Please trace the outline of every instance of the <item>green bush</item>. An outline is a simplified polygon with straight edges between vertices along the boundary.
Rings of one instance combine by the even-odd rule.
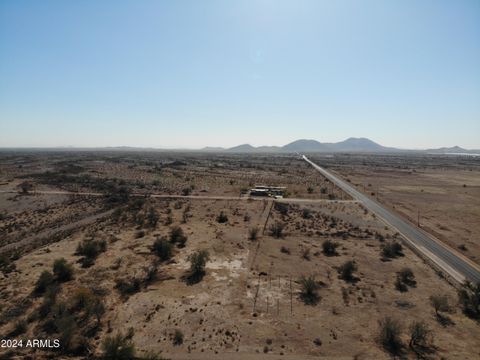
[[[339,245],[339,244],[331,240],[327,240],[322,243],[322,247],[323,253],[327,256],[333,256],[337,255],[337,251],[336,250]]]
[[[282,223],[277,221],[278,222],[276,222],[270,226],[269,231],[270,229],[270,235],[276,238],[280,238],[284,236],[283,231],[285,227],[286,226]]]
[[[353,273],[357,270],[357,266],[355,262],[351,260],[346,262],[341,266],[339,267],[338,272],[340,274],[340,278],[346,281],[353,281],[354,279]]]
[[[187,277],[187,282],[191,284],[198,282],[202,279],[205,274],[205,268],[206,264],[209,259],[209,255],[208,251],[204,250],[199,250],[189,255],[188,259],[190,262],[190,269],[189,273]]]
[[[468,316],[474,319],[480,319],[480,282],[475,285],[467,281],[462,288],[458,292],[459,303],[461,307],[463,312]]]
[[[254,227],[249,229],[249,233],[248,238],[253,241],[257,240],[258,236],[259,229],[256,227]]]
[[[304,276],[300,278],[299,282],[301,286],[301,288],[300,297],[305,304],[312,305],[316,304],[318,302],[319,298],[317,291],[318,289],[318,285],[313,276],[305,277]]]
[[[402,348],[403,344],[401,340],[401,328],[400,323],[396,320],[389,317],[386,317],[380,321],[380,332],[379,339],[382,346],[388,351],[393,354],[398,354]]]
[[[384,258],[395,258],[401,256],[403,256],[403,248],[401,244],[397,242],[393,242],[384,244],[382,248],[382,254]]]
[[[216,220],[217,220],[218,223],[224,223],[228,222],[228,217],[222,210],[219,215],[218,215]]]
[[[53,273],[58,281],[61,282],[65,282],[70,280],[73,278],[73,274],[74,270],[72,265],[67,263],[67,262],[64,258],[60,258],[60,259],[55,260],[53,266]]]
[[[178,248],[182,248],[186,245],[187,237],[184,233],[182,228],[178,226],[176,226],[171,229],[170,234],[170,242],[173,244],[177,244]]]
[[[118,334],[112,337],[107,336],[102,345],[103,353],[102,358],[106,360],[135,360],[135,348],[131,340],[120,334]]]
[[[106,240],[98,240],[88,239],[90,240],[85,240],[78,244],[75,254],[76,255],[84,257],[80,261],[83,267],[88,267],[92,265],[99,254],[106,251],[107,245]]]
[[[172,256],[173,252],[173,248],[172,243],[166,240],[165,238],[161,237],[157,237],[153,245],[153,250],[162,261],[164,261],[169,260]]]

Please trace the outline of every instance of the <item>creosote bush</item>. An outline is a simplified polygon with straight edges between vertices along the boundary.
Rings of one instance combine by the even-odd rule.
[[[181,248],[185,247],[186,241],[187,241],[187,237],[184,233],[182,228],[178,226],[174,226],[170,231],[170,242],[177,245],[177,247]]]
[[[419,321],[416,320],[410,325],[409,329],[410,333],[410,337],[409,346],[413,349],[417,350],[417,348],[424,348],[428,347],[429,343],[429,338],[431,331],[428,326],[424,321]]]
[[[336,250],[339,245],[339,244],[331,240],[326,240],[322,243],[322,247],[323,253],[327,256],[333,256],[337,255],[337,251]]]
[[[441,312],[449,312],[451,309],[448,298],[446,295],[436,294],[438,295],[434,295],[430,296],[430,302],[434,310],[437,317],[441,317]]]
[[[257,240],[258,236],[259,229],[256,227],[254,227],[249,229],[249,233],[248,236],[249,240],[253,241]]]
[[[135,348],[133,344],[130,339],[125,336],[118,334],[112,337],[107,336],[102,345],[103,353],[102,359],[107,360],[135,360]]]
[[[461,307],[463,312],[468,316],[474,319],[480,319],[480,283],[475,285],[470,282],[466,282],[462,288],[458,291],[458,295],[459,303]]]
[[[386,317],[380,321],[380,329],[379,340],[384,349],[388,351],[393,354],[398,354],[402,348],[403,344],[401,340],[401,328],[400,323],[396,320],[390,317]]]
[[[285,227],[286,226],[282,223],[277,221],[275,223],[271,225],[269,229],[270,231],[270,235],[276,238],[280,238],[284,236],[283,231]]]
[[[187,282],[191,284],[197,283],[202,279],[205,274],[205,268],[206,264],[209,259],[209,254],[207,250],[199,250],[188,256],[188,261],[190,261],[190,270],[186,278]]]
[[[73,266],[67,262],[64,258],[60,258],[56,260],[55,259],[53,266],[53,272],[56,278],[59,282],[65,282],[70,280],[73,279]]]
[[[382,248],[382,256],[385,258],[396,258],[400,256],[403,256],[403,248],[401,244],[395,241],[393,242],[384,244]]]
[[[173,340],[173,345],[178,346],[182,344],[183,344],[184,335],[183,334],[181,330],[177,329],[176,329],[174,333]]]
[[[347,261],[337,269],[340,276],[340,278],[346,281],[352,281],[355,279],[353,275],[354,272],[357,271],[357,266],[355,262],[356,261],[351,260]]]
[[[217,220],[218,223],[224,223],[228,222],[228,216],[223,212],[225,211],[221,211],[219,215],[218,215],[216,220]]]
[[[83,267],[88,267],[92,265],[99,254],[106,251],[107,245],[106,240],[99,240],[89,239],[85,240],[78,244],[75,255],[82,256],[84,257],[80,261]]]
[[[153,250],[156,254],[162,261],[166,261],[170,259],[172,257],[173,251],[173,247],[172,243],[166,240],[165,238],[161,237],[157,237],[153,245]]]

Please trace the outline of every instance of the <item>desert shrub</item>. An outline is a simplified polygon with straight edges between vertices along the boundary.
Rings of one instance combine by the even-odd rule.
[[[218,223],[224,223],[228,222],[228,217],[222,210],[219,215],[218,215],[216,219]]]
[[[182,189],[182,194],[183,196],[187,196],[191,194],[192,190],[191,187],[186,187]]]
[[[250,228],[249,231],[248,238],[253,241],[257,240],[258,236],[259,229],[256,227],[252,227],[254,228]]]
[[[130,339],[120,334],[118,334],[112,337],[108,336],[104,341],[102,345],[103,353],[102,358],[106,360],[135,360],[135,349],[133,344]]]
[[[140,291],[141,287],[141,283],[140,279],[136,278],[131,278],[127,279],[117,279],[115,282],[115,288],[124,296],[126,296],[131,295]]]
[[[152,207],[149,208],[146,218],[147,224],[148,227],[154,228],[157,224],[159,220],[159,216],[155,209]]]
[[[384,349],[392,353],[397,355],[403,346],[401,339],[401,328],[400,323],[396,320],[389,317],[386,317],[380,321],[380,329],[379,340]]]
[[[277,202],[275,202],[274,205],[274,209],[280,213],[282,215],[287,215],[289,210],[289,205],[285,203]]]
[[[403,256],[403,248],[401,244],[395,241],[393,242],[384,244],[382,248],[382,256],[385,258],[395,258],[401,256]]]
[[[99,240],[89,239],[85,240],[78,244],[75,255],[82,256],[84,257],[80,261],[83,267],[88,267],[92,265],[99,254],[106,251],[107,245],[106,240]]]
[[[161,237],[157,237],[154,243],[152,248],[159,258],[163,261],[169,260],[172,256],[173,252],[173,248],[172,243],[166,240],[165,238]]]
[[[432,295],[430,298],[430,302],[434,310],[437,317],[441,317],[440,311],[441,312],[446,312],[450,311],[451,307],[450,306],[448,297],[445,295],[438,294],[436,295]]]
[[[312,305],[316,304],[318,302],[319,298],[317,291],[318,289],[318,285],[313,276],[306,277],[302,276],[299,281],[300,283],[301,288],[300,297],[305,304]]]
[[[135,238],[140,239],[138,238],[143,238],[145,235],[145,231],[143,230],[138,230],[137,232],[136,230],[135,237]]]
[[[60,303],[55,305],[53,312],[54,324],[56,328],[56,332],[58,333],[61,346],[63,351],[69,352],[73,347],[73,342],[76,331],[77,333],[78,327],[74,317],[68,310],[65,304]]]
[[[408,290],[408,286],[412,287],[416,286],[416,282],[415,277],[413,271],[409,268],[402,268],[397,274],[397,276],[395,284],[396,289],[403,292]]]
[[[270,231],[270,235],[276,238],[280,238],[283,237],[283,231],[285,227],[286,226],[282,223],[277,221],[275,223],[271,225],[269,229]]]
[[[54,283],[54,277],[52,273],[46,270],[44,270],[41,274],[35,285],[34,292],[36,295],[40,295],[44,293],[51,284]]]
[[[338,273],[340,274],[340,278],[346,281],[353,281],[354,279],[353,273],[357,270],[357,266],[355,262],[351,260],[346,262],[338,268]]]
[[[458,291],[458,295],[459,303],[461,307],[463,312],[468,316],[475,319],[480,319],[480,282],[475,285],[467,281],[462,288]]]
[[[286,254],[290,254],[290,250],[287,248],[288,247],[282,246],[280,250],[281,252]]]
[[[307,188],[307,192],[310,194],[313,193],[314,189],[312,186],[308,186]]]
[[[191,283],[195,283],[201,280],[205,274],[205,267],[207,262],[209,258],[209,253],[205,250],[199,250],[189,255],[188,260],[190,263],[190,269],[189,273],[187,277],[187,282]]]
[[[45,318],[51,311],[56,302],[56,298],[59,291],[59,286],[55,283],[53,283],[47,287],[43,295],[43,300],[41,304],[38,309],[38,314],[40,318]]]
[[[336,250],[339,245],[339,244],[331,240],[326,240],[322,243],[322,247],[323,253],[327,256],[332,256],[337,255],[337,251]]]
[[[325,187],[321,187],[320,190],[321,195],[322,194],[326,194],[327,192],[327,188]]]
[[[7,256],[5,254],[1,254],[3,255],[0,255],[0,271],[1,271],[5,274],[7,274],[15,270],[16,267],[14,262]]]
[[[312,211],[310,209],[306,208],[305,207],[302,211],[302,218],[305,219],[311,219],[312,217]]]
[[[180,329],[176,329],[174,333],[173,340],[173,345],[178,346],[182,344],[183,344],[184,336]]]
[[[53,273],[58,281],[61,282],[65,282],[71,280],[73,277],[73,266],[67,262],[64,258],[60,258],[56,260],[55,259],[53,266]]]
[[[412,349],[416,349],[418,347],[424,348],[428,346],[429,338],[431,331],[428,326],[424,321],[415,321],[409,326],[410,338],[409,345]]]
[[[170,242],[173,244],[177,244],[178,248],[182,248],[184,247],[187,240],[187,236],[184,233],[182,228],[178,226],[175,226],[171,229],[170,234]]]

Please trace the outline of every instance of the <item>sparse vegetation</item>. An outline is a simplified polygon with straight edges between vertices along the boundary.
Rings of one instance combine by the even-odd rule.
[[[323,253],[327,256],[333,256],[337,255],[337,251],[336,250],[339,245],[339,244],[331,240],[326,240],[322,243],[322,247]]]
[[[49,286],[53,284],[55,280],[53,275],[50,271],[44,270],[41,274],[35,285],[34,292],[36,295],[40,295],[44,293],[46,293],[45,292]]]
[[[357,266],[355,262],[356,261],[351,260],[347,261],[342,265],[338,268],[338,273],[340,274],[340,278],[346,281],[350,282],[355,280],[354,275],[353,275],[356,270],[357,272]]]
[[[102,344],[103,352],[103,360],[135,360],[135,348],[131,340],[121,334],[118,334],[112,337],[108,335]]]
[[[198,250],[192,254],[188,257],[188,261],[190,261],[190,270],[186,278],[187,282],[192,284],[198,282],[202,279],[205,274],[205,268],[206,264],[209,259],[209,255],[208,251],[204,250]]]
[[[399,353],[403,346],[401,338],[401,326],[398,320],[394,319],[390,317],[386,317],[380,321],[380,329],[379,340],[384,349],[391,353],[395,355]]]
[[[173,249],[172,242],[167,241],[164,237],[158,236],[160,237],[157,237],[154,243],[152,248],[153,250],[162,261],[166,261],[170,259],[172,257],[173,253]]]
[[[66,282],[72,280],[74,271],[72,265],[68,263],[67,262],[64,258],[56,259],[53,265],[53,273],[58,281],[61,282]]]
[[[466,282],[462,288],[458,292],[459,303],[461,307],[463,312],[468,316],[474,319],[480,319],[480,283],[475,285],[470,282]]]
[[[390,243],[385,243],[382,247],[382,256],[385,258],[396,258],[400,256],[403,256],[403,248],[401,244],[395,241]]]
[[[315,305],[319,300],[318,289],[318,285],[313,276],[305,277],[304,276],[299,279],[299,281],[301,288],[300,297],[305,304],[310,305]]]
[[[107,245],[106,240],[100,240],[88,239],[81,242],[77,247],[75,254],[79,256],[84,256],[79,260],[83,267],[87,267],[92,266],[99,254],[106,251]]]
[[[178,226],[176,226],[171,229],[170,234],[170,242],[177,245],[177,247],[181,248],[185,247],[186,241],[187,241],[187,237],[184,233],[182,228]]]
[[[276,222],[270,226],[270,235],[276,238],[280,238],[284,236],[283,231],[285,227],[286,226],[282,223],[280,222]]]
[[[225,211],[221,211],[219,215],[218,215],[216,220],[217,220],[218,223],[227,223],[228,221],[228,216],[223,212]]]
[[[258,236],[259,229],[257,227],[253,227],[249,229],[249,234],[248,236],[249,240],[253,241],[257,240]]]

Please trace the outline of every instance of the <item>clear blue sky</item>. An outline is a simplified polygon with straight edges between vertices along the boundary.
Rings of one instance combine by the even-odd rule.
[[[230,146],[248,142],[254,145],[282,145],[298,138],[312,138],[322,141],[339,141],[351,136],[367,137],[384,145],[408,148],[421,148],[458,145],[468,148],[480,148],[480,1],[422,0],[256,1],[50,1],[2,0],[0,4],[0,146],[114,146],[118,145],[168,147]]]

